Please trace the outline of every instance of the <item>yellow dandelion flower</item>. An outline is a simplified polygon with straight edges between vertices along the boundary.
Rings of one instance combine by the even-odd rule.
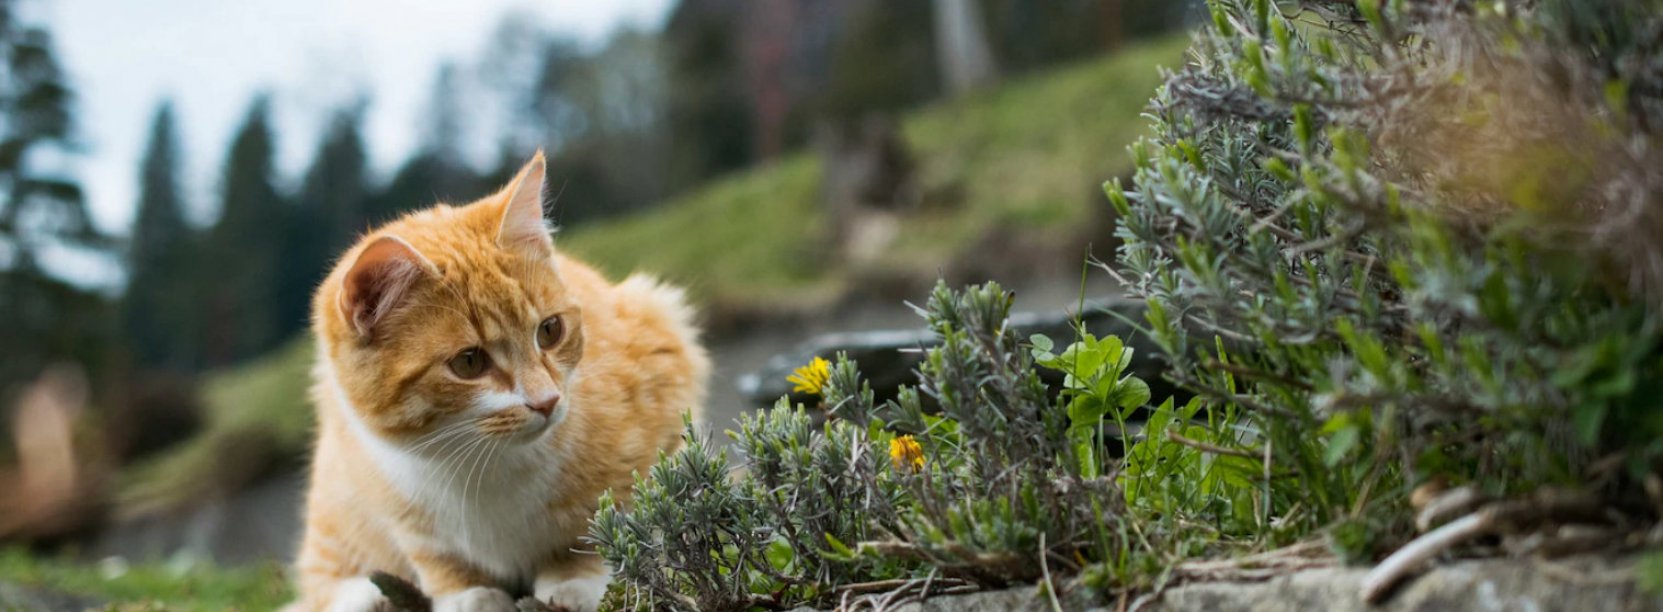
[[[793,391],[816,395],[820,395],[829,377],[830,362],[820,357],[815,357],[810,363],[798,368],[787,378],[788,382],[794,383]]]
[[[902,435],[891,440],[889,451],[894,467],[898,470],[906,470],[915,472],[920,470],[926,465],[922,447],[912,435]]]

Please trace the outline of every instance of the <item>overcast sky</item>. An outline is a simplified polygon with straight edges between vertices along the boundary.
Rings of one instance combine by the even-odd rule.
[[[280,156],[286,178],[304,168],[324,112],[360,88],[372,95],[366,129],[372,164],[382,174],[401,161],[414,144],[417,114],[426,102],[436,67],[444,60],[473,61],[504,14],[525,15],[547,28],[596,44],[621,25],[658,28],[672,0],[223,0],[33,0],[55,34],[61,58],[71,73],[78,96],[79,131],[88,149],[78,168],[95,219],[102,229],[126,236],[136,202],[138,163],[156,102],[166,95],[174,100],[184,143],[192,210],[199,214],[213,207],[221,160],[254,92],[266,86],[274,92]]]

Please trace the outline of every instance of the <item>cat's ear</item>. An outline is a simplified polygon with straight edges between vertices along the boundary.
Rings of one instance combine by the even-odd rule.
[[[372,337],[376,326],[396,307],[401,303],[412,285],[433,265],[405,241],[394,236],[388,235],[376,239],[361,251],[343,279],[338,305],[344,318],[361,337]]]
[[[545,191],[545,163],[543,151],[539,150],[504,190],[506,201],[499,224],[497,239],[498,245],[506,249],[531,248],[545,254],[552,254],[552,242],[550,238],[550,228],[544,219]]]

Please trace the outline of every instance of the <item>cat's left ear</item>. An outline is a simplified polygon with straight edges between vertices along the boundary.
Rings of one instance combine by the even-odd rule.
[[[338,306],[342,316],[362,338],[372,338],[378,324],[403,301],[405,296],[418,279],[433,268],[433,264],[402,239],[392,235],[384,235],[372,241],[362,249],[342,279],[341,291],[338,295]]]
[[[545,254],[552,254],[551,230],[544,218],[546,174],[544,154],[540,149],[521,170],[504,191],[507,195],[499,225],[497,236],[498,245],[506,249],[531,248]]]

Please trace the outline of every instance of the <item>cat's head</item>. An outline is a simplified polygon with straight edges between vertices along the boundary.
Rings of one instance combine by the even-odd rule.
[[[557,270],[553,244],[544,217],[544,160],[540,152],[503,191],[464,206],[439,205],[407,216],[371,232],[348,251],[318,291],[313,304],[314,327],[347,409],[375,436],[411,451],[453,449],[457,440],[486,438],[527,442],[558,425],[566,416],[572,384],[583,349],[582,315]]]

